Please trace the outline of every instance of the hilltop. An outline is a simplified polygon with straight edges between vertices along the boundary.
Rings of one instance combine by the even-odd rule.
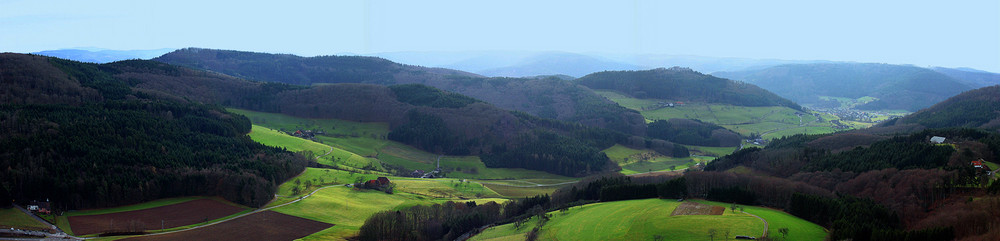
[[[919,111],[896,120],[891,120],[879,126],[882,127],[901,127],[905,126],[916,125],[920,128],[939,128],[960,127],[994,129],[1000,129],[1000,85],[994,85],[964,92],[932,106]]]
[[[840,63],[819,63],[815,64],[793,64],[776,66],[762,69],[731,72],[717,72],[712,75],[743,81],[754,84],[803,105],[832,106],[829,102],[835,100],[823,100],[830,97],[856,99],[866,97],[874,97],[874,101],[855,107],[859,109],[876,110],[902,110],[915,111],[932,105],[958,93],[973,88],[949,76],[927,69],[916,67],[884,64]],[[838,102],[833,105],[839,106]]]
[[[80,64],[84,67],[96,69],[96,73],[115,79],[141,94],[176,101],[189,101],[264,112],[278,113],[305,118],[337,119],[361,122],[386,122],[391,130],[387,135],[372,137],[397,141],[437,154],[458,155],[479,155],[488,167],[518,167],[569,176],[579,176],[617,170],[617,166],[599,151],[632,140],[636,147],[663,150],[675,149],[673,143],[662,141],[643,141],[644,138],[595,127],[533,116],[524,112],[508,111],[470,97],[418,84],[388,86],[352,83],[303,86],[245,80],[226,75],[181,67],[153,61],[131,60],[101,65]]]
[[[976,88],[985,87],[1000,84],[1000,74],[968,68],[955,68],[933,67],[932,70],[949,76],[958,80],[964,84]]]
[[[252,126],[246,117],[230,113],[220,107],[186,101],[181,98],[134,89],[135,76],[126,77],[117,65],[97,65],[34,55],[0,54],[0,78],[5,81],[0,87],[0,160],[0,193],[9,193],[16,200],[37,200],[52,199],[60,210],[115,206],[169,197],[199,195],[219,196],[237,203],[257,207],[271,201],[277,184],[302,171],[311,162],[300,156],[254,142],[246,135]]]
[[[741,106],[784,106],[799,110],[801,107],[790,101],[754,85],[706,75],[687,68],[674,67],[668,69],[662,68],[640,71],[606,71],[595,73],[576,79],[575,82],[593,89],[602,90],[611,90],[640,99],[663,99],[679,101],[691,101],[729,104]]]
[[[329,56],[305,57],[283,54],[272,54],[236,51],[189,48],[169,53],[155,59],[156,61],[215,72],[251,80],[282,83],[306,86],[340,83],[358,83],[383,85],[404,84],[422,84],[472,97],[506,109],[521,111],[543,117],[580,123],[590,126],[607,128],[634,135],[645,135],[645,127],[642,117],[638,113],[619,106],[582,87],[558,78],[487,78],[474,74],[455,70],[404,65],[376,57],[346,56]]]

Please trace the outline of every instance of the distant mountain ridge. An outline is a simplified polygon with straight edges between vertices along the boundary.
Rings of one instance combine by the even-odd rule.
[[[645,136],[645,122],[640,114],[609,101],[583,87],[558,78],[489,78],[462,71],[406,65],[375,57],[343,56],[302,57],[293,55],[259,53],[239,51],[186,48],[166,54],[152,60],[198,69],[202,69],[253,80],[301,85],[340,83],[361,83],[385,85],[402,84],[424,84],[448,91],[452,91],[491,103],[501,108],[522,111],[542,117],[582,123],[592,126],[608,128],[630,134]]]
[[[641,68],[635,65],[603,59],[597,57],[579,54],[567,53],[560,53],[550,53],[540,54],[529,57],[514,65],[499,67],[477,71],[476,73],[487,76],[498,77],[525,77],[541,75],[559,75],[559,74],[577,77],[600,71],[627,70],[637,70]]]
[[[718,72],[713,75],[752,83],[801,104],[821,104],[820,96],[855,98],[870,96],[879,100],[857,107],[861,109],[900,109],[914,111],[927,107],[963,91],[972,89],[972,87],[946,75],[928,69],[910,66],[860,63],[820,63],[816,64],[795,64],[775,66],[758,70],[731,72]]]
[[[687,68],[673,67],[639,71],[607,71],[595,73],[576,79],[575,82],[593,89],[611,90],[642,99],[660,99],[730,104],[742,106],[784,106],[799,110],[802,108],[795,103],[754,85],[730,80],[700,73]]]
[[[1000,74],[979,70],[967,68],[953,68],[933,67],[932,70],[947,75],[956,79],[963,83],[972,87],[979,88],[1000,84]]]
[[[91,63],[106,63],[131,59],[149,59],[157,57],[175,50],[168,48],[161,48],[163,49],[141,50],[121,50],[99,49],[71,49],[49,50],[36,52],[32,53],[34,54]]]

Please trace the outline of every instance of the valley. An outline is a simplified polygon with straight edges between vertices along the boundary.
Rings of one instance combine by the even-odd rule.
[[[946,213],[959,213],[965,223],[996,211],[990,208],[969,211],[966,202],[992,208],[999,185],[994,174],[1000,143],[996,86],[967,91],[918,112],[856,110],[880,99],[821,96],[831,106],[799,105],[758,87],[681,68],[598,72],[576,79],[505,79],[455,76],[453,71],[422,69],[369,58],[363,68],[379,77],[382,65],[441,81],[449,88],[492,98],[505,92],[488,92],[474,85],[537,87],[530,95],[547,110],[534,109],[531,102],[520,102],[521,108],[500,107],[483,100],[421,84],[384,83],[371,79],[301,85],[255,81],[154,61],[132,60],[103,64],[89,64],[60,59],[6,54],[8,61],[0,77],[26,80],[2,87],[9,103],[0,105],[1,153],[7,166],[0,193],[13,198],[56,227],[48,236],[103,240],[149,240],[259,238],[283,240],[429,240],[469,238],[473,240],[685,240],[728,239],[743,236],[781,240],[873,239],[889,237],[968,237],[988,234],[995,221],[959,226],[942,225]],[[0,226],[25,230],[51,230],[15,209],[3,209]],[[187,49],[181,51],[242,55],[246,52]],[[304,61],[335,60],[350,63],[359,59],[324,57]],[[628,115],[626,119],[604,118],[609,115]],[[21,189],[23,185],[49,188]],[[37,197],[53,198],[42,204]]]

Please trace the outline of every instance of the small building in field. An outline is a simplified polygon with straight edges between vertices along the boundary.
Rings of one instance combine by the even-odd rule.
[[[420,170],[415,170],[411,173],[411,177],[422,177],[425,173],[424,171]]]
[[[756,238],[752,236],[747,236],[739,235],[734,237],[736,238],[734,239],[743,240],[756,240]]]
[[[384,186],[385,186],[391,183],[389,179],[386,177],[379,177],[376,179],[370,180],[365,183],[366,188],[378,188]]]
[[[976,168],[983,168],[984,166],[983,162],[985,161],[983,159],[979,159],[971,162],[972,166]]]
[[[945,142],[946,138],[944,137],[937,136],[933,136],[932,138],[931,136],[930,142],[937,144],[941,144]]]
[[[37,201],[31,201],[27,207],[28,210],[39,213],[50,214],[51,212],[50,202],[48,201],[43,202]]]

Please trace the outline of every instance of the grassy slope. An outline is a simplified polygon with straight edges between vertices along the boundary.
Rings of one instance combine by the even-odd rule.
[[[674,166],[675,170],[679,170],[687,168],[699,162],[705,162],[710,161],[715,158],[698,157],[672,158],[674,157],[659,156],[651,160],[640,162],[633,160],[625,160],[630,156],[643,153],[653,153],[654,151],[645,149],[643,150],[632,149],[621,145],[616,145],[602,151],[612,160],[624,168],[620,172],[627,175],[652,171],[663,171],[670,170],[670,166]],[[705,150],[718,151],[722,149],[707,149]],[[736,149],[731,147],[727,149]]]
[[[280,114],[258,112],[236,109],[227,109],[232,112],[246,115],[254,124],[264,128],[269,128],[273,131],[260,133],[275,133],[270,135],[250,135],[254,140],[268,145],[280,146],[293,150],[307,145],[299,143],[302,139],[280,134],[279,129],[290,130],[306,129],[324,131],[326,135],[316,135],[316,139],[321,142],[316,144],[333,146],[334,150],[331,155],[322,157],[317,161],[323,164],[340,166],[347,168],[362,168],[370,165],[379,170],[384,170],[382,164],[401,166],[408,169],[434,170],[438,156],[404,144],[384,139],[390,128],[384,123],[363,123],[332,119],[311,119],[294,117]],[[531,170],[516,168],[487,168],[477,156],[443,156],[440,165],[447,170],[455,170],[448,174],[448,177],[474,179],[542,178],[567,179],[567,177]],[[292,138],[288,140],[274,140]]]
[[[826,230],[820,226],[779,210],[762,207],[750,206],[743,206],[745,212],[753,214],[765,219],[769,224],[768,231],[770,236],[776,237],[780,236],[778,229],[787,227],[790,231],[786,240],[802,240],[806,241],[813,240],[824,240],[827,235]],[[694,201],[705,204],[717,205],[727,207],[728,204],[701,200]]]
[[[385,210],[395,210],[416,205],[427,205],[445,202],[449,200],[467,202],[465,201],[487,202],[494,201],[501,202],[506,200],[493,198],[463,200],[455,199],[441,199],[399,191],[394,194],[386,194],[382,192],[373,190],[353,190],[347,187],[335,186],[320,190],[310,197],[299,202],[278,208],[273,210],[282,213],[337,225],[331,228],[306,237],[305,240],[332,240],[354,235],[367,218],[377,212]],[[457,188],[445,191],[464,196],[475,196],[474,192],[478,190],[487,191],[480,186],[479,188],[470,187],[464,188]],[[405,190],[407,185],[405,180],[401,180],[400,186]],[[446,188],[450,185],[441,185],[437,188]],[[470,182],[469,186],[478,185]],[[444,178],[443,182],[451,182]]]
[[[516,229],[513,223],[506,224],[489,228],[467,240],[471,241],[521,241],[526,239],[526,235],[532,228],[537,226],[539,218],[533,217]]]
[[[330,150],[330,146],[304,139],[288,135],[282,132],[261,126],[253,125],[251,132],[249,135],[254,141],[268,146],[283,147],[289,151],[294,152],[308,151],[316,155],[322,155]]]
[[[0,228],[13,228],[31,230],[47,230],[49,226],[46,224],[40,222],[21,211],[17,209],[13,208],[9,208],[5,209],[0,209]]]
[[[595,91],[599,94],[625,107],[639,111],[648,120],[664,120],[675,118],[695,119],[720,125],[726,128],[744,135],[748,135],[752,133],[763,133],[785,128],[798,127],[800,122],[795,110],[785,107],[749,107],[719,104],[695,103],[689,103],[681,106],[647,110],[643,110],[644,107],[654,106],[658,103],[671,100],[646,99],[636,99],[611,91]],[[807,132],[812,133],[826,133],[833,132],[832,125],[827,117],[824,122],[816,122],[808,125]],[[795,131],[778,131],[774,133],[765,134],[763,138],[776,138],[788,134],[801,133],[804,129],[800,127]],[[807,123],[817,120],[817,117],[810,115],[803,115],[801,119],[802,123]]]
[[[543,227],[539,239],[548,240],[650,240],[656,235],[661,235],[667,240],[704,240],[708,238],[707,233],[709,229],[725,230],[731,229],[730,238],[736,235],[747,235],[760,236],[764,224],[756,218],[745,214],[728,212],[723,215],[700,215],[670,216],[671,212],[680,204],[676,201],[659,199],[645,199],[591,204],[572,208],[564,213],[558,211],[549,213],[554,217]]]

